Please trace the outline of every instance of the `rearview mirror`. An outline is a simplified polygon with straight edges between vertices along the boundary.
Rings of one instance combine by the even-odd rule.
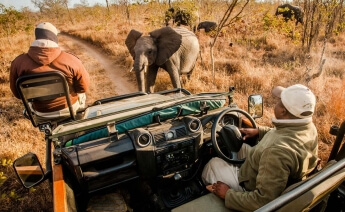
[[[250,95],[248,98],[248,111],[250,115],[254,118],[259,118],[263,116],[263,97],[261,95],[257,94],[253,95]]]
[[[43,181],[44,177],[44,172],[40,163],[36,155],[37,154],[29,153],[15,160],[13,164],[13,167],[20,181],[23,185],[24,187],[29,188],[34,186]]]

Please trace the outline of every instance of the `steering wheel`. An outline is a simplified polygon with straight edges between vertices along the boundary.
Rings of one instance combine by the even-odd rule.
[[[211,133],[211,137],[213,146],[219,157],[228,162],[234,164],[239,164],[243,163],[246,159],[238,159],[238,153],[241,148],[243,144],[242,136],[238,128],[234,125],[229,124],[224,126],[220,126],[220,122],[225,115],[232,112],[237,112],[244,115],[247,119],[248,118],[253,128],[256,128],[257,126],[253,118],[246,111],[236,108],[228,108],[219,113],[217,117],[212,126]],[[217,139],[217,135],[219,135],[219,138],[224,142],[226,149],[231,157],[225,155],[221,150],[218,143]]]

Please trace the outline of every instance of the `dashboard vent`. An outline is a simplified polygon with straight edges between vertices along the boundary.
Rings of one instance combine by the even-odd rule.
[[[152,139],[150,134],[149,133],[145,133],[140,135],[139,136],[137,140],[137,144],[141,147],[145,147],[148,146],[151,142]]]
[[[185,136],[186,136],[186,129],[183,127],[181,128],[176,129],[176,137],[179,138]]]
[[[156,144],[157,144],[167,141],[167,139],[169,140],[178,138],[186,136],[187,134],[185,127],[180,127],[182,128],[178,128],[174,130],[170,130],[169,132],[172,132],[174,133],[174,136],[170,138],[168,135],[167,137],[168,133],[168,132],[164,133],[162,133],[154,135],[154,139]]]
[[[155,143],[158,144],[163,142],[166,141],[165,136],[165,134],[163,133],[159,134],[154,135]]]

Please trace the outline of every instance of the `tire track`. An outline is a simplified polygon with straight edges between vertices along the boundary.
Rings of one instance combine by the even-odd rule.
[[[126,75],[126,71],[121,66],[117,65],[113,59],[102,52],[101,49],[96,47],[91,44],[87,43],[87,42],[70,35],[64,33],[60,33],[59,36],[66,40],[71,41],[86,51],[84,53],[98,61],[105,71],[115,87],[115,90],[118,95],[121,95],[138,91],[136,83],[131,82]]]

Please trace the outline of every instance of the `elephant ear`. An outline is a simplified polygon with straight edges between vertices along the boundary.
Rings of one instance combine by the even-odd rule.
[[[129,33],[125,41],[125,43],[132,57],[135,58],[135,54],[134,47],[136,43],[136,42],[142,35],[142,33],[133,29],[129,32]]]
[[[149,33],[152,38],[156,41],[157,50],[157,54],[156,63],[159,66],[163,64],[179,49],[182,42],[182,36],[173,29],[170,27],[164,27],[153,31]]]

